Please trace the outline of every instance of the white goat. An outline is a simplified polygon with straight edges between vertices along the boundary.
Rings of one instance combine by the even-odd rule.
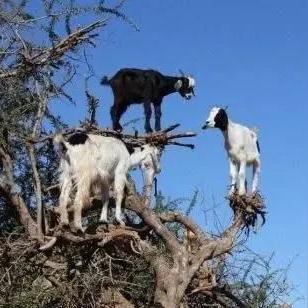
[[[246,192],[246,179],[245,174],[246,170],[246,166],[253,165],[253,170],[252,193],[256,193],[257,189],[261,163],[260,160],[260,150],[256,132],[242,125],[232,122],[223,108],[215,107],[211,109],[208,119],[202,129],[211,128],[219,128],[223,133],[225,140],[225,148],[228,154],[229,158],[230,169],[231,185],[229,193],[230,195],[235,191],[235,187],[238,179],[238,191],[239,195],[244,195]]]
[[[61,191],[58,211],[60,214],[60,223],[67,226],[69,223],[67,208],[70,202],[70,196],[73,186],[73,182],[76,187],[76,193],[73,205],[74,217],[74,225],[75,229],[83,231],[81,220],[83,209],[90,205],[90,197],[91,193],[99,191],[102,196],[103,207],[100,218],[100,222],[107,222],[109,195],[109,190],[112,183],[114,183],[114,187],[116,202],[115,218],[118,223],[124,225],[121,215],[121,205],[123,198],[125,185],[127,181],[127,175],[130,169],[141,164],[146,181],[146,185],[153,183],[154,175],[160,172],[160,163],[159,165],[160,152],[157,147],[149,145],[145,145],[135,149],[130,155],[124,143],[116,138],[90,134],[79,133],[72,135],[67,142],[61,134],[54,138],[54,144],[62,147],[62,154],[60,165],[60,179]],[[145,168],[144,163],[148,163],[152,167]]]

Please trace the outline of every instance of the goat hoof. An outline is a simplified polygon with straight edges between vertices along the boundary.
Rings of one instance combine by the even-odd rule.
[[[75,234],[80,235],[84,235],[85,231],[82,227],[82,229],[78,228],[80,229],[75,229],[74,232]]]
[[[68,230],[69,228],[69,223],[67,222],[68,223],[64,222],[60,222],[58,227],[59,227],[60,230]]]
[[[99,219],[99,224],[108,224],[108,220],[104,218],[100,218],[102,219]]]
[[[146,133],[153,133],[153,131],[151,127],[147,128],[145,128]]]
[[[124,221],[120,218],[116,218],[117,223],[121,225],[121,226],[125,226],[125,225]]]
[[[73,233],[75,233],[81,235],[85,233],[85,229],[81,226],[74,226],[73,231],[72,229]]]
[[[113,127],[114,130],[118,132],[122,132],[123,129],[121,125],[117,125]]]
[[[103,223],[105,224],[99,223],[97,226],[96,230],[99,232],[106,231],[108,231],[109,227],[109,224]]]

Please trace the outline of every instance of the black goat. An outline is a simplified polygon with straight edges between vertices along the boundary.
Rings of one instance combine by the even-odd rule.
[[[152,110],[151,109],[151,102],[154,106],[155,116],[155,130],[157,131],[161,130],[161,124],[160,120],[161,116],[161,105],[163,97],[175,92],[179,92],[181,96],[189,100],[194,93],[195,80],[191,77],[181,77],[163,76],[160,72],[153,70],[144,70],[138,69],[127,68],[119,70],[112,78],[103,77],[101,81],[101,85],[110,85],[114,95],[114,103],[111,109],[111,116],[114,130],[122,131],[122,128],[119,122],[122,115],[127,109],[129,105],[144,103],[145,121],[145,129],[147,133],[152,132],[150,122]]]

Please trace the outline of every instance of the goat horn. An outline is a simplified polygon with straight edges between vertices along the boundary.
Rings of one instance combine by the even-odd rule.
[[[185,75],[183,71],[184,70],[179,69],[179,71],[183,78],[184,76],[185,78]]]

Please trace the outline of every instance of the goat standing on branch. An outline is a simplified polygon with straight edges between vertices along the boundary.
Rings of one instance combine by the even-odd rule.
[[[145,181],[147,185],[153,182],[155,173],[160,173],[160,166],[159,162],[160,154],[158,147],[147,145],[141,146],[135,149],[133,153],[129,153],[124,143],[119,139],[91,134],[77,133],[65,140],[63,135],[59,135],[54,138],[54,143],[61,148],[62,155],[60,165],[60,184],[61,188],[60,201],[58,209],[60,213],[60,225],[69,225],[67,206],[70,202],[70,196],[74,182],[76,186],[76,193],[73,205],[74,217],[74,229],[83,231],[81,219],[83,209],[90,206],[90,193],[99,191],[102,197],[103,206],[100,219],[101,222],[107,222],[108,211],[109,193],[110,185],[114,182],[114,187],[116,203],[115,217],[118,224],[125,225],[121,217],[121,206],[124,195],[124,189],[127,182],[127,175],[130,169],[145,162],[151,161],[151,166],[155,169],[147,168],[143,168]]]
[[[111,116],[114,130],[122,131],[122,128],[119,122],[122,115],[127,109],[129,105],[137,103],[144,103],[145,121],[145,131],[148,133],[152,132],[150,121],[152,112],[151,108],[151,104],[153,104],[155,113],[155,131],[161,131],[161,104],[164,96],[168,95],[175,92],[179,92],[181,96],[188,100],[194,95],[195,80],[191,77],[185,76],[180,77],[164,76],[160,72],[153,70],[146,70],[126,68],[118,71],[113,77],[109,79],[106,77],[102,78],[101,84],[111,86],[114,96],[114,103],[111,109]]]
[[[253,165],[253,170],[252,193],[257,192],[258,181],[260,170],[260,149],[256,132],[245,126],[233,122],[229,119],[225,109],[216,107],[214,107],[210,112],[209,116],[202,128],[204,129],[209,128],[219,128],[223,133],[225,140],[225,148],[229,157],[230,169],[231,185],[229,193],[231,196],[235,190],[236,183],[239,182],[238,192],[240,196],[246,193],[245,183],[246,181],[246,166]]]

